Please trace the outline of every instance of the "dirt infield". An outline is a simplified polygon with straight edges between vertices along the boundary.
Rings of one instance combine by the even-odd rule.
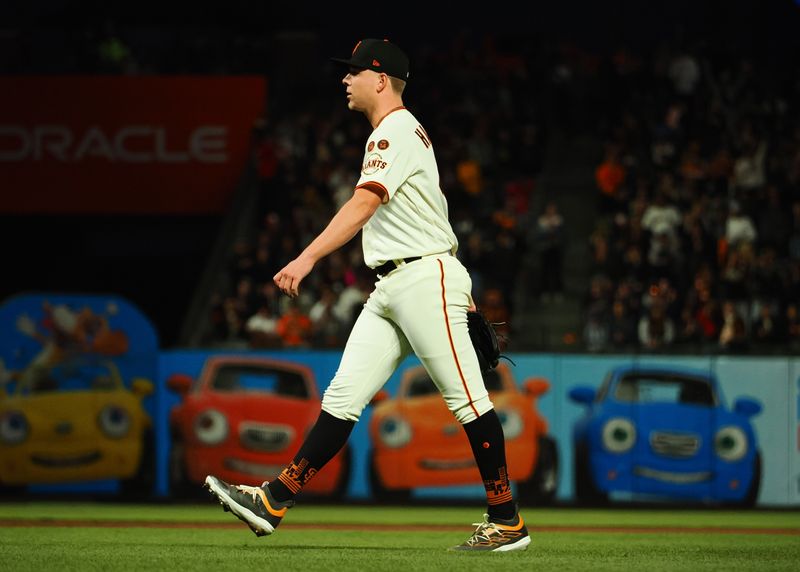
[[[114,528],[201,529],[238,529],[247,530],[242,523],[148,521],[131,520],[29,519],[9,519],[0,519],[0,527],[81,527]],[[772,535],[800,536],[800,529],[794,528],[674,527],[653,526],[655,527],[625,526],[612,527],[604,526],[529,526],[532,532],[622,533],[654,533],[658,534],[667,533]],[[281,528],[291,530],[326,530],[399,532],[419,529],[419,524],[398,525],[374,524],[340,524],[284,523]],[[469,528],[464,526],[434,525],[425,525],[432,529],[444,532],[462,531]]]

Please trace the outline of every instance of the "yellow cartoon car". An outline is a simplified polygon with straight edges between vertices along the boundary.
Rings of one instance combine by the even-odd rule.
[[[142,399],[153,392],[153,382],[142,378],[133,379],[130,389],[125,386],[117,366],[112,361],[77,357],[49,366],[32,365],[20,372],[10,375],[0,393],[0,487],[11,487],[31,484],[58,483],[104,479],[133,479],[141,468],[151,421],[142,404]]]

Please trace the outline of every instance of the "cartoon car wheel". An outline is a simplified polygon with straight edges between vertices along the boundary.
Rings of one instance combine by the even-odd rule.
[[[155,446],[154,435],[152,429],[147,429],[143,436],[143,449],[139,467],[137,471],[131,478],[120,481],[120,492],[127,497],[134,496],[140,497],[149,495],[153,488],[156,473],[155,466]]]
[[[608,501],[608,495],[599,490],[596,486],[593,479],[589,463],[588,453],[588,449],[584,443],[576,446],[574,457],[574,481],[575,495],[579,503],[583,504],[596,505],[603,504]]]
[[[175,498],[201,497],[202,488],[193,483],[187,478],[188,472],[185,461],[185,445],[182,438],[178,435],[173,434],[171,442],[168,460],[168,470],[170,494]]]
[[[381,476],[376,464],[374,451],[370,451],[369,456],[369,479],[373,497],[379,502],[392,503],[399,503],[407,501],[411,495],[410,489],[390,489],[385,486],[381,480]]]
[[[749,507],[754,507],[756,504],[758,496],[762,474],[762,461],[760,452],[758,452],[755,458],[753,470],[753,475],[750,487],[741,504],[742,506]]]
[[[539,436],[539,455],[536,468],[530,479],[526,481],[518,483],[519,498],[538,505],[552,503],[555,497],[558,485],[559,467],[558,450],[555,442],[550,436]]]

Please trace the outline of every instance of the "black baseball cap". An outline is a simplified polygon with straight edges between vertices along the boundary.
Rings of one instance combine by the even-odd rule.
[[[397,46],[387,40],[373,39],[364,39],[357,43],[349,59],[330,58],[334,61],[361,69],[368,69],[389,75],[407,82],[409,75],[409,60],[405,53]]]

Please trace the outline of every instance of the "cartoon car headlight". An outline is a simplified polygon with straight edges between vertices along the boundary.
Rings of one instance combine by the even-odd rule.
[[[746,453],[748,449],[748,445],[747,438],[743,430],[735,426],[726,426],[719,429],[716,434],[714,440],[714,449],[718,456],[723,460],[732,462],[740,460]]]
[[[521,415],[515,410],[509,409],[507,410],[501,410],[497,412],[498,417],[501,423],[504,435],[506,439],[513,439],[519,436],[522,432],[524,424]]]
[[[388,447],[393,448],[398,448],[404,446],[411,440],[412,434],[411,425],[400,417],[388,417],[380,422],[379,433],[381,441]]]
[[[29,425],[27,419],[24,414],[18,411],[9,411],[0,416],[0,440],[5,443],[11,445],[15,445],[24,441],[27,437],[29,433]]]
[[[636,430],[632,422],[627,419],[620,417],[616,417],[608,420],[604,425],[602,431],[602,439],[603,445],[609,452],[616,453],[624,453],[632,448],[636,440]]]
[[[209,409],[197,416],[194,423],[194,431],[199,441],[207,445],[214,445],[220,443],[227,437],[228,431],[228,421],[224,414],[214,409]]]
[[[108,405],[101,410],[98,416],[98,424],[101,430],[109,437],[114,439],[118,439],[127,435],[131,427],[132,422],[131,417],[127,410],[116,405]]]

